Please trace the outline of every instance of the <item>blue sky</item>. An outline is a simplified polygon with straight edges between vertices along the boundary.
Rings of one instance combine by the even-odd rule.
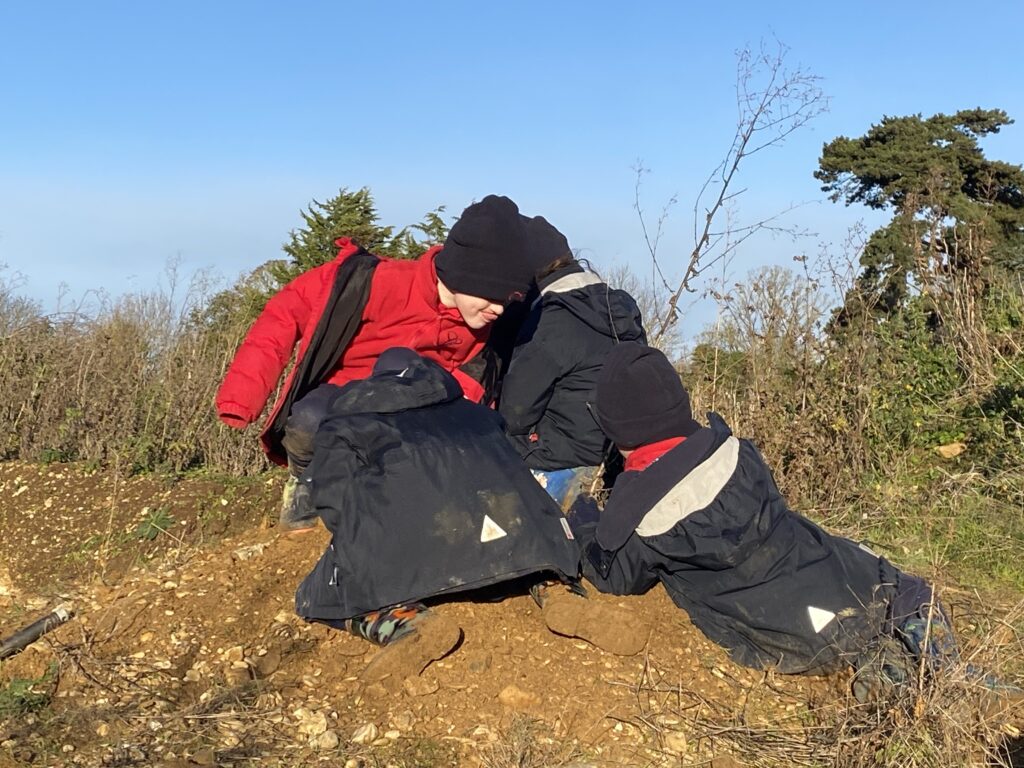
[[[774,36],[790,48],[789,60],[820,76],[832,108],[780,149],[751,159],[737,182],[747,189],[736,212],[741,222],[807,200],[789,221],[835,243],[866,211],[825,203],[813,176],[822,144],[840,134],[859,136],[883,116],[998,106],[1024,122],[1024,65],[1019,55],[1024,6],[1017,2],[911,4],[737,3],[475,2],[180,3],[7,3],[0,7],[0,262],[23,277],[22,291],[51,307],[63,282],[72,297],[98,287],[113,295],[156,286],[169,259],[179,258],[185,272],[211,267],[228,280],[274,257],[309,200],[329,197],[341,187],[371,187],[385,223],[409,224],[439,204],[452,214],[491,191],[512,196],[526,214],[544,214],[601,267],[619,263],[648,270],[633,202],[634,164],[638,156],[650,170],[643,193],[652,214],[671,193],[680,195],[660,253],[671,272],[691,246],[693,195],[729,145],[735,122],[735,49]],[[788,262],[795,252],[817,250],[817,241],[750,241],[731,267],[737,276],[762,263]],[[989,156],[1016,163],[1024,162],[1024,123],[986,141]]]

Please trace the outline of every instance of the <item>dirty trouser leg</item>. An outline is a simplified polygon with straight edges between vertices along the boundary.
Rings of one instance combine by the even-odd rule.
[[[283,529],[293,531],[309,529],[316,525],[317,516],[311,500],[308,486],[299,479],[312,459],[315,434],[341,388],[331,384],[322,384],[295,403],[286,422],[282,444],[287,454],[290,476],[286,482],[282,502],[280,524]]]
[[[879,700],[889,692],[916,681],[922,658],[930,671],[957,661],[958,650],[951,623],[942,607],[935,598],[931,587],[923,578],[899,572],[895,592],[889,604],[885,623],[879,636],[873,639],[854,662],[855,672],[852,687],[855,698],[862,703]]]
[[[890,605],[889,614],[890,631],[899,639],[916,660],[926,656],[930,663],[948,664],[957,660],[959,653],[951,623],[944,609],[935,597],[931,587],[923,578],[903,573],[900,578],[896,593]]]
[[[342,388],[332,384],[321,384],[294,403],[285,425],[282,444],[288,456],[289,468],[293,475],[300,476],[308,466],[312,458],[315,435],[319,427]]]
[[[918,577],[903,573],[891,611],[894,621],[894,634],[918,662],[923,656],[931,669],[952,665],[960,659],[959,649],[950,619],[940,602],[934,597],[930,585]],[[990,691],[1006,693],[1024,697],[1024,692],[1018,687],[1002,681],[986,671],[971,664],[965,664],[963,670],[968,679]]]

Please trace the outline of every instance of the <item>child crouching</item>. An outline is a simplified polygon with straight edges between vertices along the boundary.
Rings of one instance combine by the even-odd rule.
[[[581,638],[609,652],[631,656],[641,650],[647,638],[630,610],[583,599],[577,585],[579,549],[557,504],[539,487],[506,438],[497,412],[467,400],[457,380],[439,364],[406,348],[392,348],[380,354],[371,376],[342,386],[316,435],[313,459],[303,476],[316,512],[333,535],[328,549],[296,591],[296,612],[306,619],[353,632],[384,647],[362,676],[365,682],[398,684],[452,650],[460,640],[460,628],[441,612],[426,608],[422,602],[500,585],[531,585],[545,623],[554,633]]]
[[[597,382],[595,413],[604,431],[626,457],[626,465],[598,522],[580,527],[584,574],[600,590],[620,595],[643,593],[660,581],[674,601],[708,637],[728,650],[735,662],[754,668],[774,667],[784,673],[824,673],[849,664],[857,671],[853,690],[860,699],[874,698],[882,686],[901,683],[914,673],[922,654],[937,658],[953,657],[957,650],[948,621],[926,581],[904,572],[858,543],[830,534],[790,509],[753,442],[735,437],[716,413],[705,428],[692,419],[689,397],[676,371],[660,351],[634,343],[622,343],[611,351]]]

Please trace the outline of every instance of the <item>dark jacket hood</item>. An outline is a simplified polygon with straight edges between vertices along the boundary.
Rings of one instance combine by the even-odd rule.
[[[542,285],[540,301],[545,305],[555,305],[563,307],[592,329],[616,341],[635,341],[644,342],[641,313],[634,299],[626,291],[611,288],[592,273],[581,270],[577,267],[569,267],[552,274]]]
[[[463,392],[456,379],[435,362],[425,358],[406,348],[392,348],[383,353],[369,378],[352,382],[344,386],[331,408],[331,415],[350,415],[364,413],[393,413],[451,401],[463,397]]]

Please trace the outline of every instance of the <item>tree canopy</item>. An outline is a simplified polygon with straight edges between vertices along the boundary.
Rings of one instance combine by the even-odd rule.
[[[289,232],[289,240],[281,247],[289,258],[269,260],[238,280],[232,288],[218,293],[197,319],[209,326],[230,327],[237,325],[245,326],[257,316],[269,298],[298,274],[334,259],[338,251],[335,241],[342,236],[352,237],[361,247],[377,255],[403,259],[415,258],[433,245],[442,243],[447,236],[448,226],[442,217],[444,207],[439,207],[427,213],[421,222],[397,229],[381,223],[371,191],[365,187],[354,192],[342,187],[337,195],[323,202],[314,199],[300,214],[304,225]]]
[[[442,217],[443,206],[427,213],[421,222],[396,230],[393,226],[381,224],[372,194],[367,187],[354,191],[342,187],[337,195],[323,202],[314,199],[300,214],[303,219],[303,226],[290,232],[289,241],[282,246],[291,261],[279,262],[269,269],[282,286],[299,273],[328,262],[337,255],[336,239],[344,236],[351,237],[361,246],[374,254],[396,258],[414,258],[431,246],[444,242],[448,228]]]
[[[873,209],[891,209],[895,216],[889,224],[872,234],[862,255],[861,286],[884,312],[891,312],[907,299],[908,285],[932,286],[949,281],[951,272],[963,272],[978,291],[993,277],[989,268],[1017,270],[1024,264],[1024,170],[1022,166],[986,159],[978,140],[1013,123],[1004,111],[977,108],[949,115],[886,117],[860,138],[839,137],[824,146],[816,177],[834,202],[861,203]]]

